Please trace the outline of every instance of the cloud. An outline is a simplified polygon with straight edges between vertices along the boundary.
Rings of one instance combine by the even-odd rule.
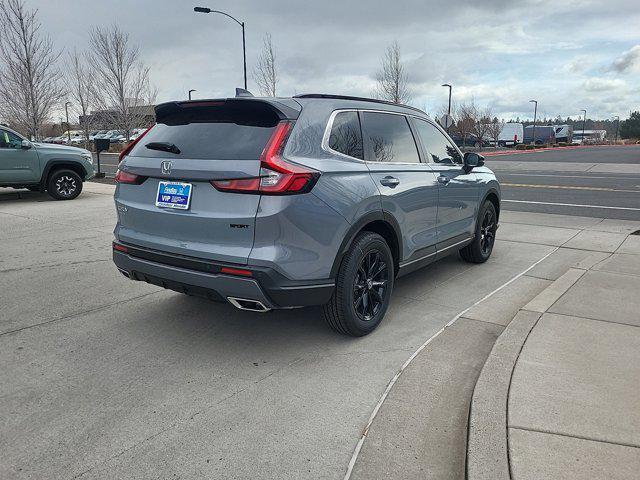
[[[596,92],[594,93],[616,90],[618,91],[623,89],[626,87],[626,83],[622,80],[618,79],[614,79],[595,77],[593,77],[588,79],[583,82],[582,87],[585,91],[590,92]]]
[[[630,71],[640,70],[640,44],[633,47],[625,52],[619,57],[615,59],[612,63],[609,68],[610,71],[614,71],[620,73],[626,73]]]
[[[325,0],[318,2],[283,0],[215,0],[215,7],[246,23],[247,62],[250,90],[256,90],[251,74],[265,34],[270,32],[275,46],[281,82],[277,92],[283,96],[309,92],[326,92],[370,96],[385,47],[396,39],[400,45],[413,94],[412,104],[433,113],[447,101],[447,91],[440,84],[453,83],[453,99],[458,102],[473,98],[478,106],[492,105],[498,116],[529,116],[531,97],[540,100],[539,108],[549,116],[572,115],[582,107],[594,113],[603,90],[614,88],[618,100],[603,107],[602,115],[624,114],[637,103],[640,75],[627,75],[625,84],[605,84],[620,71],[629,72],[636,68],[622,59],[636,52],[640,43],[638,0],[521,0],[452,0],[407,0],[392,2],[385,0]],[[192,4],[173,0],[152,0],[93,2],[90,9],[78,8],[82,0],[26,0],[30,7],[38,8],[43,31],[51,35],[59,48],[75,46],[81,51],[86,44],[88,27],[97,23],[116,22],[140,48],[142,60],[151,67],[151,80],[159,89],[159,101],[185,98],[188,90],[195,87],[197,98],[229,96],[242,84],[242,43],[240,26],[220,15],[196,15]],[[609,70],[613,58],[620,61],[617,69]],[[598,73],[606,82],[596,80]]]

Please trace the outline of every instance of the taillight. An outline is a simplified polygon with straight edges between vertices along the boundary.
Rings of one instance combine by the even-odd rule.
[[[226,192],[274,195],[285,195],[305,193],[312,189],[320,175],[317,171],[287,162],[281,155],[292,128],[294,122],[284,121],[278,124],[263,151],[260,158],[260,172],[259,177],[251,177],[242,179],[214,180],[210,182],[217,190]]]
[[[128,144],[124,150],[120,153],[119,158],[120,163],[130,152],[137,143],[156,125],[154,124],[148,128],[133,141]]]
[[[118,169],[116,173],[115,178],[116,183],[127,184],[140,184],[147,178],[145,177],[134,174]]]
[[[112,246],[114,250],[119,251],[124,253],[128,253],[128,248],[123,245],[113,242],[112,241]]]

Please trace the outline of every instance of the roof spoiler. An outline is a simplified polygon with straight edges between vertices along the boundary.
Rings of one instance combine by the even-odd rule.
[[[187,101],[168,102],[155,106],[156,122],[172,125],[179,125],[193,123],[213,121],[241,121],[242,123],[254,121],[259,125],[283,120],[295,120],[299,116],[300,110],[273,99],[256,98],[252,96],[241,96],[236,98],[218,99],[202,99]]]

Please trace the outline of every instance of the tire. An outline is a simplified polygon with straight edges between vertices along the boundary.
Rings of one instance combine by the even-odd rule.
[[[499,141],[498,143],[498,147],[506,147],[506,143],[503,141]]]
[[[71,200],[76,198],[81,193],[83,184],[80,176],[72,170],[62,169],[52,172],[50,175],[47,182],[47,191],[51,197],[57,200]]]
[[[483,263],[487,261],[491,255],[495,240],[495,236],[497,227],[497,215],[495,207],[491,201],[486,200],[480,209],[476,225],[475,236],[473,242],[460,250],[461,257],[466,261],[472,263]]]
[[[393,259],[390,249],[386,242],[380,235],[370,232],[361,232],[355,239],[342,261],[337,277],[335,290],[329,302],[323,306],[323,315],[328,325],[337,332],[346,335],[357,337],[366,335],[373,331],[381,322],[388,308],[393,287],[395,273]]]

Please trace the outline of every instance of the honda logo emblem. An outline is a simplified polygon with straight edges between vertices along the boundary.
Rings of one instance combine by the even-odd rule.
[[[161,170],[162,174],[169,175],[171,172],[172,166],[172,162],[170,161],[163,161],[161,164]]]

